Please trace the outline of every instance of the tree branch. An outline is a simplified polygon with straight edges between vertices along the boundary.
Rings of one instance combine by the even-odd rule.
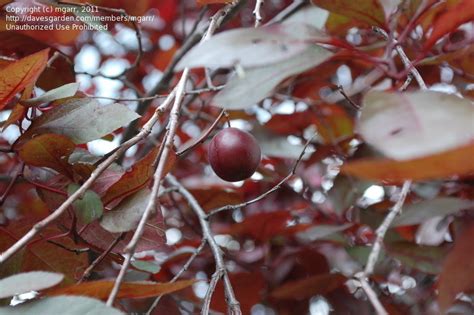
[[[210,247],[216,264],[216,269],[213,275],[204,300],[201,314],[206,315],[209,313],[211,299],[217,283],[222,276],[224,279],[224,288],[229,311],[232,314],[241,314],[240,305],[236,298],[228,276],[221,250],[215,240],[210,228],[206,213],[205,212],[191,193],[178,181],[171,175],[167,175],[166,180],[172,185],[178,187],[178,191],[183,197],[198,217],[201,227],[204,239],[206,240]]]

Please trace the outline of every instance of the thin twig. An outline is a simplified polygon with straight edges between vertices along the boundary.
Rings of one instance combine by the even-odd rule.
[[[95,267],[102,262],[102,261],[113,249],[123,238],[125,235],[125,233],[121,233],[111,244],[110,243],[107,249],[101,253],[101,255],[96,258],[89,266],[84,272],[83,274],[77,283],[81,283],[86,280],[90,277],[90,275]]]
[[[372,247],[372,249],[368,258],[364,273],[367,276],[372,274],[374,270],[375,265],[378,259],[383,241],[385,235],[391,224],[398,214],[400,214],[404,203],[407,196],[410,190],[412,182],[409,180],[404,182],[399,196],[394,206],[392,207],[380,226],[376,229],[376,238]]]
[[[216,266],[216,270],[213,275],[204,300],[201,314],[205,315],[209,314],[210,302],[217,283],[221,277],[224,277],[224,289],[226,297],[226,300],[230,314],[241,314],[240,305],[236,298],[232,287],[228,277],[227,272],[221,250],[219,246],[216,242],[210,228],[206,213],[205,212],[194,197],[176,178],[169,174],[165,179],[172,185],[178,187],[178,192],[182,195],[198,218],[202,229],[203,237],[207,242],[213,254]]]
[[[167,98],[169,94],[160,94],[156,95],[144,97],[132,98],[116,98],[112,97],[94,96],[87,96],[90,98],[99,99],[112,100],[118,102],[125,102],[127,101],[132,102],[136,102],[152,100],[163,98]],[[198,89],[193,90],[185,92],[185,95],[198,95],[203,93],[210,92],[218,91],[224,88],[224,85],[219,85],[221,86],[216,86]]]
[[[426,90],[427,90],[427,87],[424,81],[419,72],[414,66],[399,43],[398,43],[397,39],[393,38],[392,40],[395,47],[397,53],[400,57],[406,69],[409,69],[412,74],[417,82],[421,89]],[[373,27],[374,32],[381,35],[386,41],[389,37],[387,33],[382,29],[378,27]]]
[[[255,18],[255,27],[259,27],[261,25],[262,19],[261,12],[261,8],[263,4],[264,0],[256,0],[255,9],[254,7],[253,14]]]
[[[222,207],[214,209],[207,214],[206,217],[210,217],[218,213],[225,211],[238,209],[259,201],[263,199],[278,189],[295,174],[296,170],[304,155],[309,145],[312,141],[316,135],[315,133],[306,143],[303,148],[300,154],[291,170],[289,174],[269,190],[262,194],[248,201],[239,204],[222,206]]]
[[[343,85],[338,85],[337,87],[339,91],[343,96],[349,103],[354,109],[359,110],[360,110],[360,105],[356,104],[345,92],[342,86]]]
[[[359,282],[362,289],[363,289],[367,296],[370,302],[378,315],[388,315],[388,313],[385,308],[379,300],[377,295],[368,282],[367,277],[363,272],[361,272],[357,274],[356,273],[355,277]]]
[[[14,185],[20,176],[21,177],[23,173],[24,167],[25,164],[22,162],[18,170],[15,174],[11,179],[7,187],[3,193],[0,198],[0,206],[2,206],[6,200],[14,186]]]
[[[176,275],[171,279],[169,283],[172,283],[177,281],[181,276],[184,272],[186,272],[196,257],[201,253],[204,248],[206,244],[206,239],[203,239],[201,243],[198,248],[196,248],[192,254],[188,259],[186,262]],[[146,314],[146,315],[150,315],[152,312],[156,307],[161,299],[163,295],[159,295],[154,301],[148,310]]]
[[[222,110],[218,117],[215,120],[211,126],[195,141],[190,145],[183,149],[177,152],[177,156],[180,156],[188,152],[200,144],[203,143],[208,136],[220,121],[224,114],[224,110]]]

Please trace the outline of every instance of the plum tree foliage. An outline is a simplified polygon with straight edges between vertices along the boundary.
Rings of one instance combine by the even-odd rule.
[[[474,314],[474,255],[474,162],[474,6],[471,0],[293,0],[208,0],[64,1],[0,0],[0,171],[0,314],[215,314]]]

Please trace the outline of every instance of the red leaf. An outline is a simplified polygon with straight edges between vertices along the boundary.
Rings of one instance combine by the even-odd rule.
[[[265,281],[260,273],[234,273],[229,275],[230,281],[237,299],[240,303],[240,306],[243,314],[251,314],[251,308],[256,304],[261,301],[262,292],[265,286]],[[211,301],[211,308],[222,313],[227,313],[227,305],[222,282],[221,280],[217,286]]]
[[[365,22],[369,25],[373,25],[384,26],[385,22],[385,16],[384,9],[377,0],[361,0],[357,1],[347,0],[313,0],[312,2],[318,6],[332,12],[360,21]]]
[[[68,138],[62,135],[50,134],[43,134],[32,139],[25,143],[19,150],[19,155],[26,164],[41,167],[47,167],[55,170],[64,175],[71,176],[71,167],[68,163],[68,158],[75,148],[75,144]]]
[[[114,184],[108,189],[103,199],[103,203],[107,204],[119,198],[123,198],[137,191],[146,185],[151,179],[154,173],[155,167],[154,163],[159,153],[159,147],[156,147],[148,153],[143,159],[139,161]],[[166,166],[165,167],[165,175],[171,169],[176,159],[176,155],[173,151],[168,157]]]
[[[28,85],[34,83],[38,78],[46,66],[48,58],[49,49],[46,49],[12,63],[0,70],[0,109],[3,109],[14,96],[21,91]]]
[[[2,43],[1,52],[6,55],[14,55],[22,57],[35,53],[46,48],[50,48],[50,57],[55,53],[60,53],[58,50],[43,42],[39,41],[37,37],[32,37],[16,32],[6,31],[8,32],[0,32],[0,42]],[[65,58],[57,58],[52,62],[51,66],[46,68],[38,79],[37,81],[37,85],[46,91],[56,88],[65,84],[75,82],[75,74],[74,69],[70,62]],[[51,35],[51,32],[41,32],[43,33]]]
[[[312,296],[320,294],[325,294],[334,290],[342,286],[346,281],[346,277],[340,274],[337,273],[333,274],[326,274],[313,276],[300,280],[288,282],[285,283],[271,292],[271,296],[278,299],[294,299],[299,300],[311,297]]]
[[[282,233],[288,228],[288,222],[292,217],[288,211],[277,211],[273,212],[260,213],[248,217],[241,222],[234,224],[227,228],[225,228],[219,233],[227,233],[233,235],[248,236],[256,240],[263,241],[269,240],[273,237]]]
[[[461,25],[470,21],[474,20],[474,6],[471,0],[461,0],[457,1],[448,1],[445,9],[438,15],[433,24],[433,29],[430,36],[424,45],[424,49],[427,50],[431,48],[436,42],[439,39],[446,34],[451,32]]]
[[[460,175],[458,176],[468,175],[474,172],[474,163],[471,162],[474,155],[474,143],[467,146],[420,158],[402,161],[398,161],[387,159],[364,159],[344,164],[341,170],[343,173],[359,177],[359,178],[377,181],[383,181],[388,183],[397,184],[409,179],[416,181],[420,181],[438,179],[444,179],[453,176]]]
[[[126,282],[121,284],[120,289],[117,295],[117,298],[143,298],[159,296],[159,295],[166,294],[181,290],[190,286],[197,281],[193,279],[191,280],[187,280],[177,281],[173,283],[136,282]],[[91,281],[67,287],[49,290],[45,294],[49,296],[64,295],[82,295],[104,300],[108,297],[114,285],[114,281]]]
[[[458,293],[474,289],[474,265],[472,262],[474,251],[474,223],[471,222],[456,239],[454,246],[446,258],[440,275],[438,288],[439,290],[439,295],[438,300],[442,314],[446,313],[445,312],[455,299]]]
[[[74,283],[77,276],[81,274],[88,262],[87,254],[85,253],[79,255],[44,241],[40,241],[32,244],[26,247],[11,258],[0,268],[0,278],[13,273],[40,270],[44,270],[58,272],[64,274],[66,283]],[[23,220],[12,222],[6,227],[0,227],[0,251],[3,252],[23,236],[32,226],[34,222]],[[54,227],[49,227],[42,231],[44,236],[58,235],[65,232]],[[56,241],[69,248],[75,248],[76,246],[72,240],[65,238]]]

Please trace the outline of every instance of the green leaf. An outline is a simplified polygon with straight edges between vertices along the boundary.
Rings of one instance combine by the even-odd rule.
[[[430,91],[424,91],[397,93],[374,91],[365,96],[357,129],[366,142],[374,147],[388,157],[397,160],[407,160],[436,154],[461,147],[471,143],[474,139],[474,107],[471,101],[452,94]]]
[[[125,199],[116,207],[113,210],[106,212],[100,221],[100,225],[106,230],[113,233],[117,233],[130,231],[136,228],[140,220],[150,198],[151,192],[148,188],[146,188]]]
[[[139,270],[154,274],[159,272],[161,268],[160,266],[156,264],[149,261],[138,260],[134,260],[136,261],[131,262],[132,266]]]
[[[187,67],[193,68],[200,67],[209,67],[214,68],[225,67],[230,68],[237,64],[243,67],[258,67],[266,65],[274,64],[295,58],[307,49],[315,41],[327,39],[327,36],[322,33],[317,29],[305,23],[294,22],[285,24],[276,24],[259,28],[242,28],[226,31],[211,37],[210,39],[196,46],[187,53],[180,61],[177,65],[175,70],[179,71]]]
[[[92,190],[88,190],[84,193],[83,197],[75,201],[73,204],[74,211],[81,222],[86,224],[92,222],[97,219],[101,217],[103,212],[103,205],[99,196]],[[75,184],[70,184],[68,187],[68,194],[69,196],[76,192],[80,187],[79,185]]]
[[[411,268],[430,274],[438,274],[441,270],[441,263],[447,252],[446,248],[435,246],[427,246],[406,242],[397,242],[393,243],[386,244],[388,254],[398,260],[404,265]]]
[[[418,203],[409,205],[404,207],[401,215],[394,220],[392,227],[401,226],[420,224],[431,218],[438,216],[444,216],[455,213],[463,209],[466,209],[474,205],[474,202],[458,198],[448,197],[442,197],[431,200],[423,201]]]
[[[25,315],[30,314],[43,315],[58,314],[77,315],[123,315],[123,313],[116,309],[107,306],[103,303],[97,300],[88,297],[70,296],[59,296],[55,297],[46,298],[36,301],[24,303],[13,307],[0,307],[0,315]]]
[[[270,95],[277,86],[279,84],[288,77],[298,74],[318,65],[328,59],[333,54],[325,49],[316,45],[312,45],[298,54],[286,60],[269,65],[244,69],[244,72],[231,78],[224,88],[213,98],[213,104],[226,109],[243,109],[257,103]]]
[[[41,116],[34,120],[31,126],[20,139],[20,142],[39,134],[50,133],[61,134],[68,137],[77,144],[86,143],[90,141],[98,139],[140,117],[139,115],[129,109],[124,105],[117,103],[106,105],[99,104],[96,100],[88,98],[75,98],[66,101],[62,104],[50,110]]]
[[[22,273],[11,276],[0,280],[0,298],[11,297],[20,294],[26,293],[32,291],[39,291],[48,288],[52,287],[60,283],[63,279],[65,275],[58,273],[47,272],[41,271],[34,271],[32,272]]]
[[[41,104],[51,102],[60,99],[74,96],[79,88],[79,83],[69,83],[71,84],[66,84],[55,89],[49,91],[42,95],[38,97],[20,101],[20,105],[21,104],[28,107],[36,106]]]

